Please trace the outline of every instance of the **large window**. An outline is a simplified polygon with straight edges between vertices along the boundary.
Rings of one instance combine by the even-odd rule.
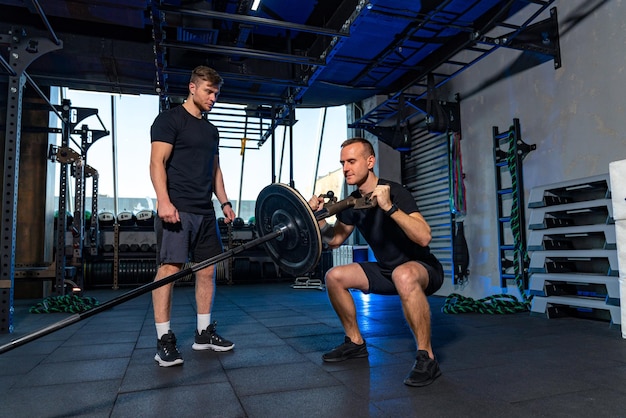
[[[116,158],[118,210],[132,210],[156,205],[156,196],[149,177],[150,127],[159,110],[158,96],[139,96],[115,95],[69,90],[65,90],[62,95],[71,101],[73,107],[93,108],[98,109],[98,117],[92,116],[84,120],[81,125],[86,124],[90,130],[108,130],[112,133],[96,141],[88,150],[87,163],[99,172],[99,209],[113,210],[114,182],[113,134],[116,139]],[[321,177],[340,168],[339,161],[340,144],[346,139],[347,127],[345,106],[328,108],[323,131],[323,141],[320,149],[321,119],[323,109],[296,109],[297,122],[293,128],[293,156],[295,188],[307,199],[312,195],[316,173]],[[272,181],[271,164],[271,145],[269,141],[258,149],[247,149],[244,160],[239,149],[225,148],[220,150],[221,165],[229,198],[239,210],[237,214],[246,221],[254,214],[254,206],[257,194]],[[289,137],[284,135],[283,127],[279,127],[276,132],[276,180],[288,184],[290,180],[289,159]],[[86,192],[87,200],[91,199],[91,184],[88,179]],[[240,194],[240,184],[242,205],[237,204]],[[74,134],[75,141],[80,143],[80,138]],[[113,124],[113,110],[116,116]],[[90,209],[90,202],[85,207]]]

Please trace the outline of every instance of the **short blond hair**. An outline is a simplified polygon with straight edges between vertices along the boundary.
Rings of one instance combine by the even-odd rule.
[[[357,143],[360,143],[364,145],[365,149],[365,157],[369,157],[370,155],[375,157],[375,152],[373,146],[370,141],[364,138],[360,137],[354,137],[346,140],[341,144],[341,148],[345,148],[343,147],[350,145]]]
[[[223,80],[216,70],[207,66],[202,66],[202,65],[194,68],[191,75],[190,82],[196,84],[199,80],[203,80],[208,82],[214,85],[221,87],[223,83]]]

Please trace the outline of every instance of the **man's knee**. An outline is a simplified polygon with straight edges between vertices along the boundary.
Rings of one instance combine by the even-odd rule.
[[[165,264],[161,264],[158,268],[157,275],[157,279],[161,279],[176,273],[181,270],[182,264],[163,263]]]
[[[340,275],[339,270],[337,267],[333,267],[326,272],[325,277],[325,282],[326,286],[332,286],[336,285],[340,282],[341,278],[341,273]]]
[[[199,270],[195,272],[196,278],[196,280],[201,281],[210,281],[212,282],[214,278],[214,270],[215,272],[214,266],[210,266]]]
[[[325,283],[327,287],[344,288],[348,288],[354,285],[349,269],[345,266],[336,266],[327,271],[325,278]]]
[[[362,268],[356,263],[349,264],[337,266],[330,269],[325,276],[325,280],[327,289],[341,289],[339,290],[356,289],[366,291],[369,289],[369,281]]]
[[[429,281],[428,271],[422,265],[418,265],[413,267],[403,266],[395,269],[392,276],[398,293],[402,295],[405,292],[410,293],[415,291],[422,292],[427,288]]]

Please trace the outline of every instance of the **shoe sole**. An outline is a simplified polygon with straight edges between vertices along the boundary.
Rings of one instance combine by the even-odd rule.
[[[234,343],[233,345],[224,347],[225,346],[220,346],[209,344],[204,344],[194,343],[191,348],[197,351],[209,350],[221,352],[231,351],[234,347]]]
[[[423,387],[432,384],[440,375],[441,377],[441,372],[439,369],[436,374],[431,378],[430,379],[419,382],[414,382],[408,379],[404,379],[404,384],[413,387]]]
[[[173,361],[169,362],[162,360],[158,354],[158,352],[153,359],[162,367],[169,367],[183,364],[184,360],[182,359],[177,359]]]
[[[345,356],[334,358],[327,358],[323,356],[322,357],[323,361],[326,362],[339,362],[351,359],[363,358],[368,357],[369,353],[365,352],[366,353],[353,354]]]

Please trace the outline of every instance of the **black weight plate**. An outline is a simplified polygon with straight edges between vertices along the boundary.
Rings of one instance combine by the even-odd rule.
[[[283,230],[282,234],[276,238],[263,243],[268,254],[280,267],[284,271],[295,276],[306,274],[316,266],[320,258],[322,249],[322,241],[317,220],[307,201],[294,189],[284,184],[274,183],[264,188],[258,195],[255,210],[256,230],[260,238],[279,229]]]

